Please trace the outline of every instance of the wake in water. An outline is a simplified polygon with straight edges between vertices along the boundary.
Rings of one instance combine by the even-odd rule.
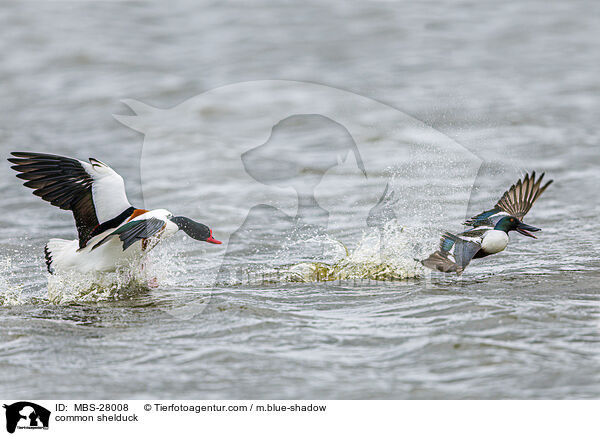
[[[66,304],[74,302],[90,302],[121,299],[150,290],[155,286],[179,288],[193,280],[197,286],[206,287],[216,284],[228,286],[253,283],[258,284],[296,282],[313,282],[355,279],[368,279],[378,281],[392,281],[423,277],[426,271],[416,259],[422,258],[429,247],[420,244],[430,236],[429,231],[423,228],[402,227],[393,219],[380,229],[373,229],[364,233],[356,247],[350,251],[340,242],[326,235],[297,240],[287,240],[278,252],[267,257],[272,264],[266,265],[264,256],[252,269],[252,259],[246,258],[246,271],[240,274],[221,276],[213,280],[203,270],[189,271],[189,263],[184,263],[178,255],[173,253],[177,246],[161,247],[150,252],[143,267],[139,264],[130,266],[114,273],[85,275],[72,273],[51,276],[48,285],[48,300],[55,304]],[[310,260],[290,262],[303,257]],[[314,251],[317,244],[321,248]]]
[[[280,250],[268,260],[279,265],[264,265],[248,269],[237,277],[232,277],[222,284],[232,285],[249,284],[273,284],[289,282],[313,282],[355,279],[367,279],[379,281],[393,281],[423,277],[426,271],[416,259],[422,258],[428,246],[422,246],[422,241],[430,238],[430,233],[425,229],[402,227],[393,219],[380,229],[373,229],[364,233],[356,247],[349,251],[343,243],[326,235],[300,240],[288,240]],[[305,261],[285,262],[291,259],[300,258],[311,250],[314,254],[317,243],[320,247],[320,253]]]
[[[389,221],[382,230],[375,230],[365,233],[355,249],[350,252],[344,247],[344,254],[330,263],[318,262],[305,262],[294,265],[284,274],[287,280],[300,282],[329,281],[355,279],[367,279],[381,281],[401,280],[422,277],[425,271],[421,264],[414,259],[421,256],[419,243],[422,239],[423,235],[421,230],[401,227],[394,221]]]
[[[326,235],[314,236],[307,239],[288,239],[276,253],[261,257],[260,261],[254,262],[249,258],[245,259],[246,270],[235,277],[209,277],[205,258],[201,263],[190,263],[188,256],[180,256],[178,244],[166,244],[153,250],[144,260],[112,273],[89,273],[67,272],[49,276],[46,297],[39,295],[34,299],[24,298],[21,287],[11,283],[8,279],[14,272],[14,266],[10,259],[0,259],[0,305],[15,305],[32,303],[39,300],[59,305],[127,299],[148,292],[157,287],[164,289],[185,289],[210,288],[215,284],[228,286],[254,283],[254,284],[333,281],[355,279],[366,279],[378,281],[392,281],[423,277],[426,271],[416,259],[423,258],[430,247],[421,243],[431,238],[431,232],[424,228],[402,227],[393,219],[380,229],[372,229],[364,233],[354,249],[348,250],[343,243]]]

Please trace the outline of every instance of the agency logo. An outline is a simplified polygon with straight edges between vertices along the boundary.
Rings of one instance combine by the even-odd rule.
[[[23,402],[17,402],[10,405],[2,405],[6,410],[6,428],[9,433],[14,433],[16,429],[48,429],[50,416],[51,412],[45,408],[34,403],[22,401]]]

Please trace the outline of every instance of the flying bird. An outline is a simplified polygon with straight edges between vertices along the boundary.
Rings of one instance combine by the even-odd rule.
[[[68,270],[83,272],[109,272],[142,257],[159,242],[181,230],[194,239],[215,244],[222,244],[212,236],[212,230],[205,225],[182,216],[175,216],[165,209],[147,210],[134,208],[127,199],[123,178],[109,166],[91,157],[88,162],[61,156],[31,152],[13,152],[9,161],[15,165],[10,167],[18,172],[17,177],[26,181],[23,186],[34,189],[33,194],[62,209],[72,211],[78,234],[78,240],[51,239],[44,248],[48,272],[52,273]]]
[[[480,258],[501,252],[506,248],[509,240],[508,233],[514,230],[525,236],[537,239],[533,233],[542,230],[524,223],[523,219],[535,202],[553,181],[549,181],[542,186],[543,174],[536,180],[536,175],[533,171],[531,175],[527,174],[505,192],[494,208],[483,212],[467,220],[463,224],[472,228],[457,235],[447,232],[442,235],[439,249],[420,263],[431,269],[447,273],[456,272],[459,276],[474,258]]]

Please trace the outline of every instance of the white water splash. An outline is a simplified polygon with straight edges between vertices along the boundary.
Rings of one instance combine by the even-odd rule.
[[[154,288],[168,286],[177,281],[176,277],[181,276],[182,268],[177,262],[178,258],[168,251],[157,247],[142,260],[138,260],[120,268],[116,272],[102,273],[90,273],[84,274],[72,271],[62,272],[51,275],[48,280],[48,301],[53,304],[67,304],[79,302],[93,302],[125,299]]]
[[[121,299],[131,294],[148,288],[148,282],[145,278],[144,272],[139,265],[133,265],[115,272],[107,273],[83,273],[70,271],[57,273],[48,278],[48,299],[50,303],[60,305],[78,302],[92,302]]]
[[[333,267],[335,279],[362,278],[377,280],[401,280],[421,277],[424,272],[422,265],[416,259],[422,257],[420,244],[424,236],[422,229],[402,227],[394,220],[387,223],[383,229],[375,230],[365,233],[356,248],[344,258],[337,262]]]
[[[399,226],[396,220],[392,220],[381,229],[373,229],[365,232],[356,247],[350,251],[340,242],[327,237],[325,242],[321,239],[321,243],[325,248],[323,258],[319,261],[310,261],[297,263],[285,268],[272,268],[261,270],[254,278],[270,283],[291,282],[312,282],[357,279],[366,279],[380,281],[390,281],[424,277],[426,272],[422,265],[417,259],[423,258],[429,246],[422,241],[429,239],[431,235],[429,230],[422,228],[411,228]],[[306,244],[311,241],[301,241]]]
[[[25,303],[25,300],[22,294],[23,287],[17,284],[11,283],[8,278],[12,273],[14,269],[10,258],[0,258],[0,306],[7,306],[20,305]]]

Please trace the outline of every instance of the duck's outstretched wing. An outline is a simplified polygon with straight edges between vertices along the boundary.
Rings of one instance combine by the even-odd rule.
[[[542,182],[545,172],[536,180],[535,170],[531,175],[527,174],[507,191],[503,195],[496,206],[511,215],[521,219],[527,214],[535,202],[553,181],[552,179],[542,186]]]
[[[421,263],[428,268],[446,273],[455,272],[460,275],[481,248],[481,241],[485,231],[480,231],[474,230],[471,235],[459,236],[447,232],[442,235],[440,242],[440,248],[426,259],[422,260]]]
[[[160,219],[153,217],[148,219],[134,220],[124,224],[108,235],[92,247],[93,250],[105,243],[112,237],[118,235],[123,244],[123,251],[124,251],[136,242],[140,240],[148,239],[160,233],[165,227],[167,223]]]
[[[127,198],[122,177],[105,164],[93,158],[89,158],[89,163],[67,157],[31,152],[12,152],[13,158],[7,159],[15,165],[11,167],[18,172],[17,177],[26,180],[24,186],[34,189],[34,194],[62,209],[73,211],[79,238],[79,247],[83,248],[102,224],[114,220],[123,215],[123,219],[116,223],[115,227],[132,213],[133,209]]]
[[[553,181],[549,181],[542,186],[542,181],[544,177],[544,172],[536,181],[536,174],[534,170],[531,175],[526,174],[524,178],[520,179],[505,192],[493,209],[484,212],[465,221],[464,224],[475,227],[485,225],[493,225],[492,218],[497,214],[514,216],[521,220],[529,211],[535,202]]]

